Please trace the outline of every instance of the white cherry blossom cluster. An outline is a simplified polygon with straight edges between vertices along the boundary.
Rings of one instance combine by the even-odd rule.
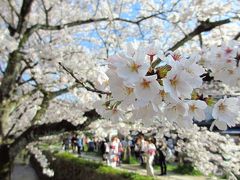
[[[227,175],[229,179],[237,179],[237,177],[240,177],[240,163],[239,159],[240,153],[240,148],[229,135],[225,135],[225,136],[215,132],[211,132],[204,128],[199,129],[196,125],[193,129],[186,130],[182,129],[178,129],[177,132],[178,141],[175,150],[178,151],[185,161],[187,161],[191,163],[198,169],[202,172],[207,175],[211,173],[215,175]]]
[[[178,152],[178,154],[173,153],[178,160],[184,163],[188,163],[206,175],[212,174],[216,176],[220,176],[227,175],[228,179],[232,179],[236,180],[240,175],[240,161],[238,157],[240,156],[240,149],[239,144],[237,144],[231,136],[214,132],[209,131],[206,127],[199,127],[195,124],[192,129],[181,128],[166,121],[162,121],[152,129],[156,132],[156,137],[157,141],[166,137],[173,140],[174,145],[171,152]]]
[[[221,81],[229,86],[238,87],[240,86],[240,67],[239,69],[240,53],[239,42],[234,41],[230,41],[230,42],[223,44],[220,46],[214,46],[208,49],[205,49],[202,56],[201,63],[206,67],[211,70],[212,74],[213,77],[214,75],[214,79],[217,80]]]
[[[42,152],[41,150],[36,147],[36,143],[31,143],[26,147],[35,157],[35,158],[39,163],[43,170],[43,174],[45,174],[50,177],[53,177],[54,176],[54,172],[53,170],[49,168],[49,163],[46,157]]]
[[[6,29],[0,29],[0,55],[6,54],[4,55],[8,54],[7,53],[12,51],[17,48],[18,44],[18,42],[15,38],[10,36],[9,33],[10,32]]]
[[[215,46],[203,51],[199,53],[194,53],[190,55],[184,55],[177,52],[170,52],[162,53],[155,44],[148,46],[140,44],[137,48],[130,44],[125,52],[121,52],[108,58],[108,69],[106,73],[105,81],[108,81],[111,93],[111,96],[107,96],[105,102],[100,101],[95,104],[98,112],[104,117],[108,119],[119,120],[142,120],[145,124],[157,117],[167,118],[168,121],[175,123],[182,127],[192,127],[193,120],[200,121],[205,120],[205,109],[210,105],[213,107],[212,116],[215,120],[212,125],[212,128],[215,124],[219,129],[226,129],[228,125],[230,127],[235,125],[240,107],[239,98],[233,97],[225,97],[219,100],[213,105],[213,98],[204,97],[196,93],[194,90],[201,89],[204,75],[208,72],[218,80],[233,86],[238,86],[240,81],[239,55],[240,49],[239,43],[235,42],[230,42],[219,46]]]
[[[103,138],[104,138],[110,135],[113,130],[117,131],[120,134],[124,136],[130,135],[129,134],[131,129],[132,130],[136,128],[133,126],[137,126],[134,124],[135,125],[131,124],[122,122],[117,122],[102,120],[103,119],[99,120],[98,120],[90,124],[89,127],[96,137]],[[141,129],[142,131],[142,128]]]

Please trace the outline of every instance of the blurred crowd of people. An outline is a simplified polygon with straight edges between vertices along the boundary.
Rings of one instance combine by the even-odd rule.
[[[154,173],[153,164],[159,164],[160,166],[160,171],[161,169],[160,175],[164,175],[167,173],[166,158],[167,153],[168,149],[167,145],[163,139],[158,141],[154,138],[146,138],[142,135],[141,135],[136,138],[136,142],[134,148],[135,155],[139,160],[141,166],[145,166],[146,164],[147,171],[147,175],[152,176],[154,176]]]
[[[114,167],[121,166],[122,160],[130,161],[130,157],[135,157],[139,162],[139,164],[147,169],[147,175],[154,176],[154,170],[153,165],[160,165],[160,175],[165,175],[167,172],[166,159],[174,153],[173,143],[170,138],[167,142],[164,138],[158,141],[154,138],[146,137],[142,134],[134,137],[129,136],[120,138],[117,136],[113,136],[109,138],[105,138],[103,139],[96,137],[91,138],[84,135],[78,135],[74,133],[66,136],[63,140],[63,149],[67,151],[71,150],[74,153],[78,153],[81,157],[81,152],[85,151],[92,152],[96,152],[102,156],[103,161],[105,161],[107,165]]]
[[[99,146],[99,142],[84,135],[80,135],[73,133],[68,135],[63,138],[63,143],[62,141],[63,148],[65,151],[69,151],[70,150],[74,153],[76,153],[77,152],[80,156],[82,151],[86,151],[91,152],[98,151]]]
[[[165,139],[158,140],[158,141],[154,138],[147,138],[142,135],[140,135],[134,138],[128,137],[120,139],[116,136],[112,137],[110,142],[107,138],[104,140],[102,153],[103,157],[107,164],[113,167],[120,166],[123,159],[127,159],[133,156],[138,160],[140,165],[144,167],[146,166],[147,171],[147,175],[154,176],[154,172],[153,165],[160,165],[160,175],[166,175],[167,171],[166,158],[170,158],[173,153],[173,143],[170,138],[167,142]]]

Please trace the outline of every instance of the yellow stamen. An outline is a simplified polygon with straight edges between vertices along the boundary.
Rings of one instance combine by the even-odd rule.
[[[138,74],[138,69],[142,66],[138,64],[137,64],[134,62],[131,64],[130,65],[131,72],[137,72]]]
[[[219,110],[221,111],[225,111],[226,107],[226,104],[225,106],[222,102],[219,106]]]
[[[180,61],[181,57],[181,55],[177,53],[174,53],[172,56],[172,58],[176,61]]]
[[[178,80],[176,74],[173,78],[173,79],[170,80],[171,85],[172,85],[175,89],[178,83]]]
[[[127,93],[127,95],[128,95],[132,94],[134,89],[129,87],[125,87],[125,89]]]
[[[147,79],[143,79],[143,82],[142,80],[141,85],[143,88],[144,89],[150,88],[150,83],[152,82],[145,80]]]
[[[193,104],[194,105],[190,105],[190,110],[193,112],[198,108]]]
[[[232,70],[228,70],[228,72],[230,75],[234,74],[234,71]]]

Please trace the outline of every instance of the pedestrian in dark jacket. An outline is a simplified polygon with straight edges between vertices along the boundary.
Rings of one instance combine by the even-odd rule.
[[[161,139],[158,143],[157,148],[159,159],[160,167],[161,171],[160,174],[162,175],[166,175],[167,170],[166,161],[166,155],[167,147],[166,143],[162,140]]]

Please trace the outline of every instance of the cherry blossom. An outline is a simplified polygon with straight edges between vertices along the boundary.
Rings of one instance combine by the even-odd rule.
[[[134,92],[135,94],[137,99],[140,101],[146,102],[153,101],[155,97],[159,92],[159,91],[161,88],[158,82],[157,81],[157,76],[155,75],[151,76],[146,76],[142,78],[138,79],[140,80],[136,82],[136,87],[135,85]]]
[[[189,108],[188,104],[180,100],[173,102],[172,102],[167,105],[165,110],[165,114],[168,120],[174,122],[178,122],[179,120],[179,122],[183,120],[183,117],[187,117],[188,116],[188,112]]]
[[[225,124],[229,126],[230,127],[234,126],[236,122],[236,117],[238,116],[239,106],[238,104],[239,102],[238,98],[227,98],[225,95],[224,99],[220,99],[214,106],[212,114],[215,119],[214,124],[219,128],[224,127],[223,125]],[[225,127],[224,129],[226,129]],[[218,122],[219,121],[221,122]]]
[[[163,83],[164,91],[169,93],[172,98],[177,99],[181,97],[184,98],[189,98],[191,97],[191,93],[193,89],[193,88],[188,82],[187,83],[185,78],[186,74],[186,73],[180,70],[176,71],[172,71],[168,72],[167,77],[163,79]]]
[[[122,78],[123,78],[126,83],[134,84],[140,77],[145,76],[145,75],[147,72],[149,67],[149,63],[146,58],[145,54],[145,50],[143,48],[139,47],[132,57],[125,55],[121,55],[121,57],[125,60],[120,64],[121,63],[117,63],[116,71],[118,75]]]
[[[191,101],[187,101],[189,108],[189,112],[188,112],[190,117],[194,118],[195,120],[200,121],[205,120],[205,111],[203,111],[207,108],[207,104],[203,101],[199,100],[189,100]]]

